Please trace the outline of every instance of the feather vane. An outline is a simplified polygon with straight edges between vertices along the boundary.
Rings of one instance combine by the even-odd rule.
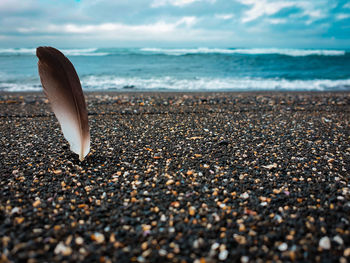
[[[69,143],[72,151],[79,155],[79,159],[82,161],[89,152],[90,148],[90,135],[88,121],[88,114],[84,97],[79,78],[72,63],[57,49],[50,47],[37,47],[36,54],[39,59],[38,64],[38,69],[40,78],[44,92],[50,103],[53,111],[60,124],[64,136]]]

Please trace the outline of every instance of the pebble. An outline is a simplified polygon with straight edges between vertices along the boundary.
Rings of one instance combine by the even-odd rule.
[[[196,212],[196,208],[192,206],[190,207],[189,208],[189,215],[194,216]]]
[[[227,259],[228,255],[229,254],[227,250],[224,250],[220,251],[220,252],[218,256],[219,260],[223,261]]]
[[[82,245],[84,243],[84,239],[82,237],[78,237],[75,239],[75,243],[78,245]]]
[[[72,250],[71,247],[67,246],[62,242],[61,242],[59,243],[58,243],[54,250],[54,253],[57,254],[62,254],[64,256],[68,256],[72,254]]]
[[[217,243],[213,243],[211,247],[211,250],[215,250],[219,248],[220,246],[220,244],[216,242]]]
[[[277,168],[277,163],[272,163],[274,164],[265,165],[267,166],[262,166],[262,167],[270,170],[274,168]]]
[[[343,245],[344,243],[343,239],[338,235],[337,235],[333,237],[333,240],[339,244],[339,245]]]
[[[244,199],[248,199],[249,198],[249,194],[246,192],[245,192],[239,196]]]
[[[249,261],[249,257],[247,256],[242,256],[240,259],[241,263],[248,263]]]
[[[328,250],[331,248],[331,244],[330,239],[326,236],[324,237],[322,237],[319,242],[319,247],[323,249]]]
[[[104,242],[105,240],[105,238],[103,234],[96,232],[92,235],[91,234],[91,239],[97,243],[100,244]]]
[[[13,214],[20,213],[21,209],[19,207],[15,207],[11,210],[11,214]]]
[[[282,252],[287,250],[288,248],[288,247],[287,243],[283,243],[279,245],[278,248],[281,252],[282,250]]]
[[[37,199],[37,200],[33,202],[33,207],[38,207],[41,203],[40,199]]]
[[[350,246],[348,249],[347,247],[344,251],[344,255],[345,257],[349,257],[350,255]]]

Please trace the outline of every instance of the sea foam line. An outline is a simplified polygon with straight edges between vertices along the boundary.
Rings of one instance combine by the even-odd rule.
[[[308,56],[312,55],[325,56],[341,56],[346,54],[346,50],[331,50],[321,49],[317,50],[309,49],[288,49],[266,48],[240,49],[231,49],[209,48],[205,48],[183,49],[175,49],[153,48],[142,48],[141,51],[169,55],[175,55],[175,56],[191,54],[234,54],[257,55],[262,55],[275,54],[298,57],[299,56]]]
[[[99,90],[100,91],[118,90],[157,91],[323,91],[350,90],[350,79],[331,80],[329,79],[302,80],[271,79],[251,78],[210,78],[180,79],[172,77],[146,78],[126,78],[111,76],[82,76],[81,81],[84,90],[89,91]],[[0,91],[11,91],[15,92],[26,91],[42,91],[41,84],[36,82],[27,83],[23,82],[18,83],[8,82],[0,82]]]
[[[61,52],[67,56],[105,56],[109,54],[110,53],[104,52],[98,52],[98,48],[89,48],[85,49],[60,49]],[[0,55],[35,55],[36,53],[36,48],[6,48],[4,49],[0,49]]]
[[[139,90],[162,90],[201,91],[214,91],[219,90],[226,91],[235,90],[239,91],[258,90],[313,90],[321,91],[335,89],[339,90],[350,89],[350,79],[332,80],[327,79],[305,80],[268,79],[254,78],[208,78],[184,79],[179,79],[171,77],[151,78],[122,78],[111,76],[89,76],[82,78],[82,86],[88,89],[117,90],[127,88],[131,88]]]

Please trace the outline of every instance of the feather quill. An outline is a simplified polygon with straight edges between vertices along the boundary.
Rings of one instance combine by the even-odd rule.
[[[88,121],[88,114],[84,97],[79,78],[72,63],[57,49],[50,47],[37,47],[36,54],[39,59],[38,64],[38,69],[40,78],[44,92],[50,102],[53,111],[60,124],[64,136],[70,145],[70,149],[79,155],[79,159],[82,161],[89,152],[90,148],[90,135]]]

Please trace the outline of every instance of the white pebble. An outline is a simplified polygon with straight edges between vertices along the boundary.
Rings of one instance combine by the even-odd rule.
[[[280,251],[286,251],[288,249],[288,245],[285,243],[283,243],[279,245],[278,248]]]
[[[11,214],[19,213],[20,212],[20,208],[16,207],[15,207],[11,210]]]
[[[338,235],[337,235],[332,239],[340,245],[343,245],[344,243],[342,238]]]
[[[241,260],[242,263],[248,263],[249,261],[249,257],[247,256],[242,256],[240,260]]]
[[[70,247],[66,246],[65,245],[63,242],[59,242],[61,243],[58,243],[54,250],[54,253],[57,254],[61,254],[65,256],[67,256],[71,254],[72,253],[72,249]]]
[[[82,237],[78,237],[75,239],[75,243],[78,245],[82,245],[84,243],[84,239]]]
[[[249,198],[249,194],[246,192],[240,195],[240,197],[244,199],[248,199]]]
[[[322,237],[319,242],[319,247],[323,248],[321,249],[329,250],[331,248],[331,244],[330,239],[326,236],[324,237]]]
[[[105,240],[105,238],[103,234],[96,232],[95,232],[92,237],[93,237],[92,239],[98,243],[100,244],[104,242]]]
[[[145,258],[141,256],[139,256],[138,258],[137,256],[137,261],[141,263],[145,262]]]
[[[217,243],[212,244],[211,249],[211,250],[215,250],[219,248],[220,244],[219,246],[219,243],[215,242]]]
[[[219,254],[219,260],[223,260],[222,261],[227,259],[228,255],[228,251],[226,250],[222,250]]]

